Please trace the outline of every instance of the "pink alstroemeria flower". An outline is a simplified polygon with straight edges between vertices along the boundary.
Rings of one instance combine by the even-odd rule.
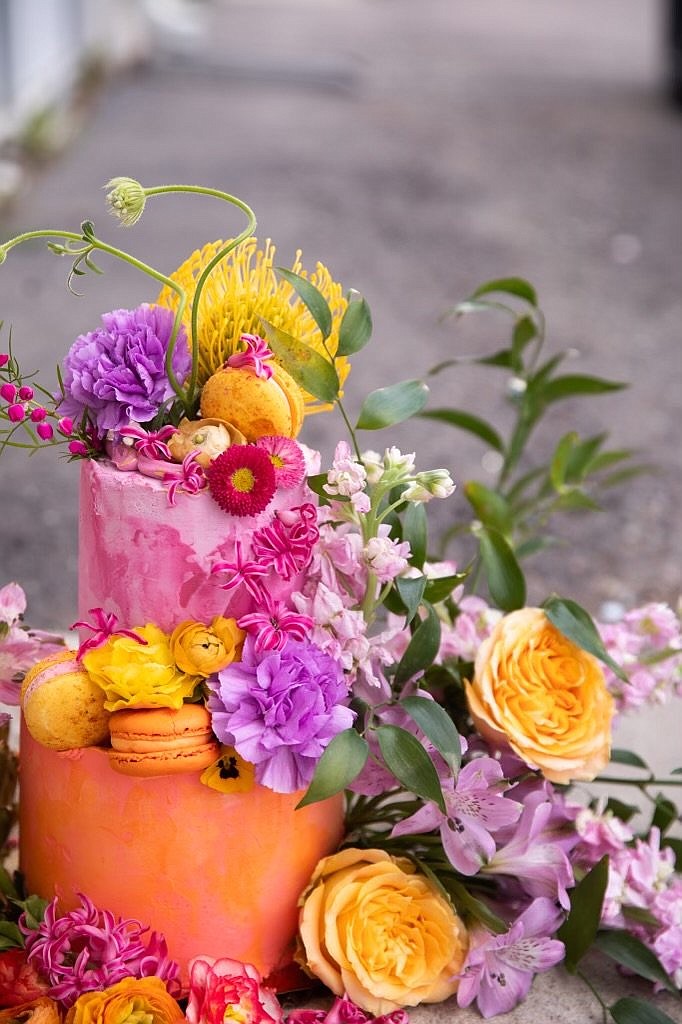
[[[190,961],[190,990],[186,1018],[189,1024],[222,1024],[230,1019],[243,1024],[280,1024],[283,1020],[282,1010],[273,992],[262,984],[261,975],[255,967],[229,958],[216,959],[208,956],[199,956]]]
[[[7,584],[0,589],[0,622],[4,622],[9,628],[23,615],[26,610],[26,598],[25,593],[22,587],[16,583],[12,582]]]
[[[156,431],[148,431],[138,424],[130,424],[127,426],[121,427],[118,432],[121,437],[134,439],[134,446],[136,450],[146,457],[153,459],[163,459],[171,462],[171,454],[168,446],[165,442],[177,432],[177,428],[169,424]]]
[[[247,346],[245,351],[235,353],[228,358],[225,365],[234,368],[249,369],[258,377],[268,380],[272,377],[274,372],[271,366],[267,365],[268,361],[274,358],[272,351],[268,348],[266,341],[258,335],[242,334],[240,340]]]
[[[481,757],[473,760],[462,768],[456,780],[441,780],[446,809],[445,815],[435,803],[430,802],[415,813],[397,824],[390,835],[397,836],[424,833],[439,828],[445,853],[456,870],[466,875],[474,875],[495,856],[496,846],[492,833],[517,821],[522,811],[521,805],[503,795],[501,788],[505,781],[500,766],[493,758]]]
[[[273,601],[267,594],[263,606],[255,612],[242,616],[238,621],[238,626],[255,636],[254,648],[257,653],[270,650],[281,651],[289,639],[302,641],[308,637],[314,625],[312,617],[288,610],[282,601]]]
[[[147,645],[148,641],[133,631],[118,627],[118,617],[113,613],[106,613],[102,607],[90,608],[88,613],[94,617],[94,624],[83,620],[79,620],[70,626],[70,630],[81,629],[88,629],[94,634],[82,642],[77,650],[77,659],[81,660],[85,653],[102,645],[113,635],[122,635],[132,639],[142,645]]]
[[[486,1019],[509,1011],[527,996],[535,973],[546,971],[561,961],[565,952],[564,943],[549,937],[560,926],[563,916],[550,899],[538,898],[520,915],[507,932],[501,935],[493,935],[481,929],[475,931],[470,936],[473,940],[464,965],[457,994],[459,1007],[468,1007],[475,999],[482,1016]]]

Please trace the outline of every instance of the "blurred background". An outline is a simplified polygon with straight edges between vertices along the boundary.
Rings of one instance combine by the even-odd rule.
[[[598,615],[607,602],[628,607],[652,598],[676,603],[680,593],[682,474],[680,470],[682,205],[680,201],[682,133],[671,17],[676,5],[657,0],[574,0],[566,5],[541,0],[420,0],[8,0],[0,2],[0,239],[40,225],[74,229],[91,218],[100,235],[169,272],[205,241],[241,231],[240,216],[210,200],[165,197],[149,204],[141,223],[127,231],[107,217],[102,187],[113,175],[132,175],[146,184],[197,182],[238,194],[257,210],[260,238],[271,237],[285,266],[302,247],[304,266],[322,260],[344,285],[362,290],[374,312],[375,340],[356,360],[346,391],[353,415],[371,388],[426,373],[431,366],[452,356],[490,354],[508,342],[508,324],[495,316],[443,322],[442,313],[488,278],[520,274],[535,283],[548,323],[548,353],[570,349],[567,370],[631,382],[628,391],[556,404],[532,445],[546,455],[568,429],[585,436],[609,430],[613,447],[634,447],[656,470],[609,491],[603,502],[608,514],[576,514],[556,525],[566,544],[527,562],[531,601],[541,601],[551,589],[572,596]],[[42,451],[29,461],[18,451],[1,458],[1,579],[18,579],[26,589],[33,624],[64,628],[76,617],[78,467]],[[14,249],[0,273],[1,352],[11,324],[14,348],[25,370],[41,367],[44,384],[77,335],[95,327],[102,312],[156,298],[148,280],[104,259],[105,276],[80,279],[77,299],[66,290],[68,263],[35,244]],[[480,440],[419,419],[390,432],[363,435],[367,448],[393,443],[417,452],[420,467],[446,466],[460,486],[453,503],[434,503],[440,529],[454,509],[466,515],[462,484],[471,477],[492,484],[494,465]],[[465,408],[503,426],[509,422],[508,371],[465,365],[432,378],[432,405]],[[302,438],[329,455],[343,428],[338,416],[312,417]]]

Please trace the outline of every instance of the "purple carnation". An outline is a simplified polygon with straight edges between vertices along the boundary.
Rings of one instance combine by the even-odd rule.
[[[104,989],[127,977],[138,978],[156,976],[165,982],[171,993],[179,991],[179,966],[169,958],[165,939],[154,931],[144,940],[145,929],[137,921],[116,919],[109,911],[99,911],[88,898],[81,895],[81,906],[58,917],[56,898],[47,906],[43,920],[35,931],[28,928],[23,917],[20,923],[24,932],[28,959],[49,982],[51,996],[68,1008],[84,992]]]
[[[174,321],[174,312],[164,307],[144,304],[133,310],[118,310],[102,315],[103,327],[78,337],[65,358],[63,379],[65,395],[59,407],[60,414],[79,421],[85,412],[101,434],[125,425],[132,420],[143,424],[152,419],[165,401],[174,394],[165,369],[165,360]],[[181,326],[172,360],[173,371],[179,382],[183,383],[192,367],[185,330]]]
[[[278,793],[294,792],[307,786],[324,749],[336,734],[352,726],[355,714],[346,704],[348,693],[341,665],[309,641],[288,641],[282,650],[256,653],[250,637],[245,643],[242,662],[232,664],[220,672],[208,705],[212,713],[213,729],[221,741],[235,748],[244,759],[256,765],[256,781]]]

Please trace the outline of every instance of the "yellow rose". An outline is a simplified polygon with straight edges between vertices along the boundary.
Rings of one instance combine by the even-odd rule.
[[[358,1006],[378,1016],[403,1006],[413,1006],[423,1002],[439,1002],[454,994],[468,944],[464,926],[446,898],[407,859],[397,859],[380,850],[346,849],[320,861],[302,898],[299,925],[301,946],[299,957],[304,966],[340,997],[345,992]]]
[[[547,618],[541,608],[526,608],[511,613],[500,620],[487,640],[481,645],[475,662],[474,681],[466,686],[469,709],[477,728],[485,738],[499,746],[508,744],[530,767],[540,770],[546,778],[555,783],[568,783],[573,780],[592,780],[609,761],[613,700],[606,687],[604,675],[597,659],[568,640]]]
[[[87,992],[81,995],[68,1012],[65,1024],[173,1024],[184,1020],[184,1016],[176,1000],[169,995],[163,982],[158,977],[147,977],[140,979],[126,978],[102,991]]]
[[[135,707],[144,708],[163,707],[180,708],[184,700],[191,695],[198,682],[196,675],[190,676],[178,670],[171,649],[169,636],[152,623],[142,627],[135,627],[134,632],[148,642],[144,645],[124,635],[112,635],[105,644],[85,654],[81,661],[91,677],[103,690],[107,699],[103,706],[110,711]]]
[[[181,671],[206,678],[226,667],[236,658],[245,635],[234,619],[219,616],[213,619],[209,627],[200,622],[187,620],[179,624],[172,633],[170,640],[171,650],[177,666]]]

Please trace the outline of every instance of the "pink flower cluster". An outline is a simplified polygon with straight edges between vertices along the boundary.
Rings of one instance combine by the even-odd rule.
[[[26,598],[23,590],[17,583],[9,583],[0,589],[0,703],[13,706],[19,703],[20,683],[24,673],[38,660],[60,650],[63,646],[63,640],[56,635],[34,630],[27,630],[21,626],[21,619],[26,608]]]
[[[101,911],[85,896],[81,895],[81,906],[62,915],[58,914],[56,897],[46,908],[43,920],[36,930],[27,927],[24,917],[20,922],[25,936],[27,959],[49,983],[51,996],[68,1008],[84,992],[103,989],[127,977],[138,978],[156,976],[165,982],[170,992],[179,992],[179,966],[169,958],[165,938],[154,931],[145,939],[145,930],[138,921],[117,919],[108,911]]]
[[[673,695],[682,696],[682,625],[679,618],[669,606],[661,603],[651,603],[626,613],[619,622],[599,625],[599,631],[609,654],[624,670],[628,677],[627,684],[618,679],[611,670],[605,667],[606,678],[620,711],[637,708],[649,703],[664,703]]]

